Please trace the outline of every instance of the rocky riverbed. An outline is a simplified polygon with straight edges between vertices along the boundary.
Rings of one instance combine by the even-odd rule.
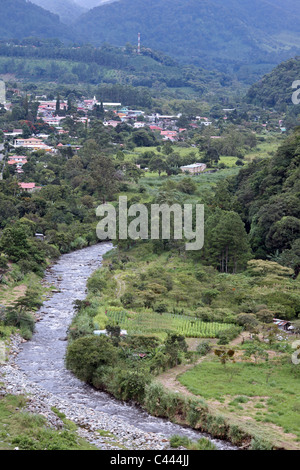
[[[98,448],[104,450],[136,449],[143,450],[163,450],[169,448],[169,441],[163,436],[156,433],[146,433],[123,421],[116,416],[111,416],[105,413],[89,408],[85,405],[71,402],[53,394],[42,388],[28,381],[27,376],[20,370],[15,360],[24,341],[18,334],[11,337],[7,361],[0,365],[0,395],[10,394],[17,395],[24,395],[28,397],[28,402],[26,410],[32,413],[43,415],[47,420],[48,425],[59,430],[63,427],[63,422],[52,410],[53,406],[57,409],[78,426],[78,434],[93,444]]]

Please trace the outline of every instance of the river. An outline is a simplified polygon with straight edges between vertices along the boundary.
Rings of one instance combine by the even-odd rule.
[[[142,431],[162,434],[167,438],[175,434],[186,436],[194,440],[208,436],[188,428],[181,427],[166,420],[150,416],[139,407],[118,401],[107,394],[99,391],[80,381],[69,371],[65,367],[65,356],[67,344],[66,338],[68,328],[74,315],[73,302],[76,298],[82,300],[87,296],[86,283],[91,274],[101,266],[103,255],[112,249],[111,243],[102,243],[87,248],[63,255],[59,259],[53,266],[46,271],[45,280],[48,284],[55,285],[57,289],[50,298],[46,300],[38,313],[41,319],[37,324],[32,340],[23,344],[16,360],[19,369],[24,372],[29,381],[51,393],[73,404],[84,405],[90,409],[106,413],[111,417],[116,416],[124,422],[134,426]],[[226,442],[212,439],[220,450],[232,450],[237,448]]]

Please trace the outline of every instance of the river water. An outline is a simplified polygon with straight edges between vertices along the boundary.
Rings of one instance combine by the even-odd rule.
[[[112,417],[115,416],[143,431],[158,433],[168,437],[177,434],[189,437],[194,440],[208,436],[188,428],[181,427],[166,420],[150,416],[139,407],[118,401],[107,394],[96,390],[92,387],[80,381],[69,371],[65,367],[65,356],[67,344],[66,338],[68,328],[74,315],[73,302],[76,298],[82,300],[87,296],[86,283],[91,274],[101,266],[103,255],[112,249],[112,245],[108,243],[103,243],[63,255],[59,259],[53,266],[46,271],[45,280],[49,284],[57,286],[58,290],[50,298],[46,300],[38,313],[41,319],[36,325],[36,329],[31,341],[24,343],[16,360],[17,364],[31,382],[51,393],[73,404],[77,403],[92,409],[106,413]],[[220,450],[232,450],[236,448],[226,442],[212,439]]]

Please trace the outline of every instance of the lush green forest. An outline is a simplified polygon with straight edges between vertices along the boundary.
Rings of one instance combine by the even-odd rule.
[[[299,233],[300,228],[299,221],[300,212],[299,201],[299,157],[298,153],[299,139],[299,129],[279,148],[276,155],[272,159],[253,163],[246,169],[242,169],[237,178],[237,185],[235,192],[245,223],[249,226],[251,245],[256,257],[261,258],[271,257],[275,260],[280,260],[294,269],[297,276],[300,268],[299,247]]]
[[[18,79],[39,82],[43,81],[64,84],[87,84],[97,85],[102,83],[110,85],[117,84],[124,86],[141,87],[148,89],[143,91],[147,97],[150,88],[152,95],[162,93],[166,95],[173,91],[174,96],[191,98],[194,94],[197,98],[203,95],[221,96],[223,88],[232,88],[237,85],[229,75],[219,72],[213,72],[193,66],[181,66],[174,60],[162,53],[150,49],[142,48],[142,55],[138,56],[135,49],[129,45],[122,49],[107,45],[99,48],[89,46],[67,47],[58,41],[29,39],[20,41],[12,40],[10,44],[0,41],[0,73],[13,75]],[[127,105],[132,104],[125,99]],[[215,93],[210,93],[213,88]]]
[[[16,37],[21,38],[32,36],[36,37],[51,38],[58,38],[64,41],[70,41],[74,40],[75,34],[70,27],[62,24],[59,19],[58,15],[55,15],[32,3],[24,0],[1,0],[1,14],[0,37],[2,39],[8,39]]]
[[[73,19],[79,14],[78,5],[64,2],[58,9],[57,5],[39,0],[39,3],[53,11],[59,11],[64,22],[56,15],[30,2],[23,0],[2,0],[2,22],[0,28],[0,39],[36,37],[58,39],[67,43],[101,45],[109,43],[119,47],[124,47],[131,42],[136,48],[138,31],[142,36],[142,46],[161,51],[183,62],[234,76],[240,81],[247,84],[252,83],[281,61],[299,53],[299,13],[292,3],[285,3],[284,7],[276,0],[251,2],[232,0],[225,3],[219,0],[190,1],[188,10],[184,0],[168,0],[151,2],[124,0],[105,3],[82,15],[73,23]]]
[[[130,42],[136,45],[138,31],[142,36],[142,44],[163,51],[174,57],[206,67],[237,73],[239,78],[249,83],[270,69],[281,60],[296,54],[298,46],[298,24],[299,13],[291,6],[272,4],[272,2],[260,1],[253,2],[232,0],[225,2],[217,0],[211,1],[189,1],[188,10],[184,0],[170,0],[149,2],[145,1],[123,0],[98,7],[83,15],[76,23],[77,30],[94,44],[100,44],[105,41],[119,46]]]
[[[272,72],[266,75],[259,81],[253,85],[251,87],[247,93],[246,97],[249,102],[254,103],[262,107],[274,108],[284,110],[293,106],[292,97],[295,90],[291,87],[295,81],[299,79],[300,75],[300,57],[296,57],[291,59],[278,65]]]

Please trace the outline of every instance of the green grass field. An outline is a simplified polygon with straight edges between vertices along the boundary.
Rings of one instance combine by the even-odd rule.
[[[239,417],[248,416],[250,421],[281,427],[284,433],[289,433],[296,436],[296,440],[300,442],[300,416],[299,412],[300,394],[300,379],[299,370],[292,364],[268,361],[257,364],[246,362],[238,362],[224,366],[214,359],[202,363],[189,370],[179,377],[179,381],[192,393],[205,399],[210,403],[220,402],[215,406],[223,413],[233,413]]]
[[[64,423],[64,428],[57,430],[47,425],[45,416],[38,414],[32,414],[26,411],[26,398],[22,396],[7,395],[0,398],[0,450],[12,450],[17,447],[21,450],[97,450],[94,446],[78,436],[75,432],[77,428],[75,424],[65,419],[63,415],[59,414]]]

